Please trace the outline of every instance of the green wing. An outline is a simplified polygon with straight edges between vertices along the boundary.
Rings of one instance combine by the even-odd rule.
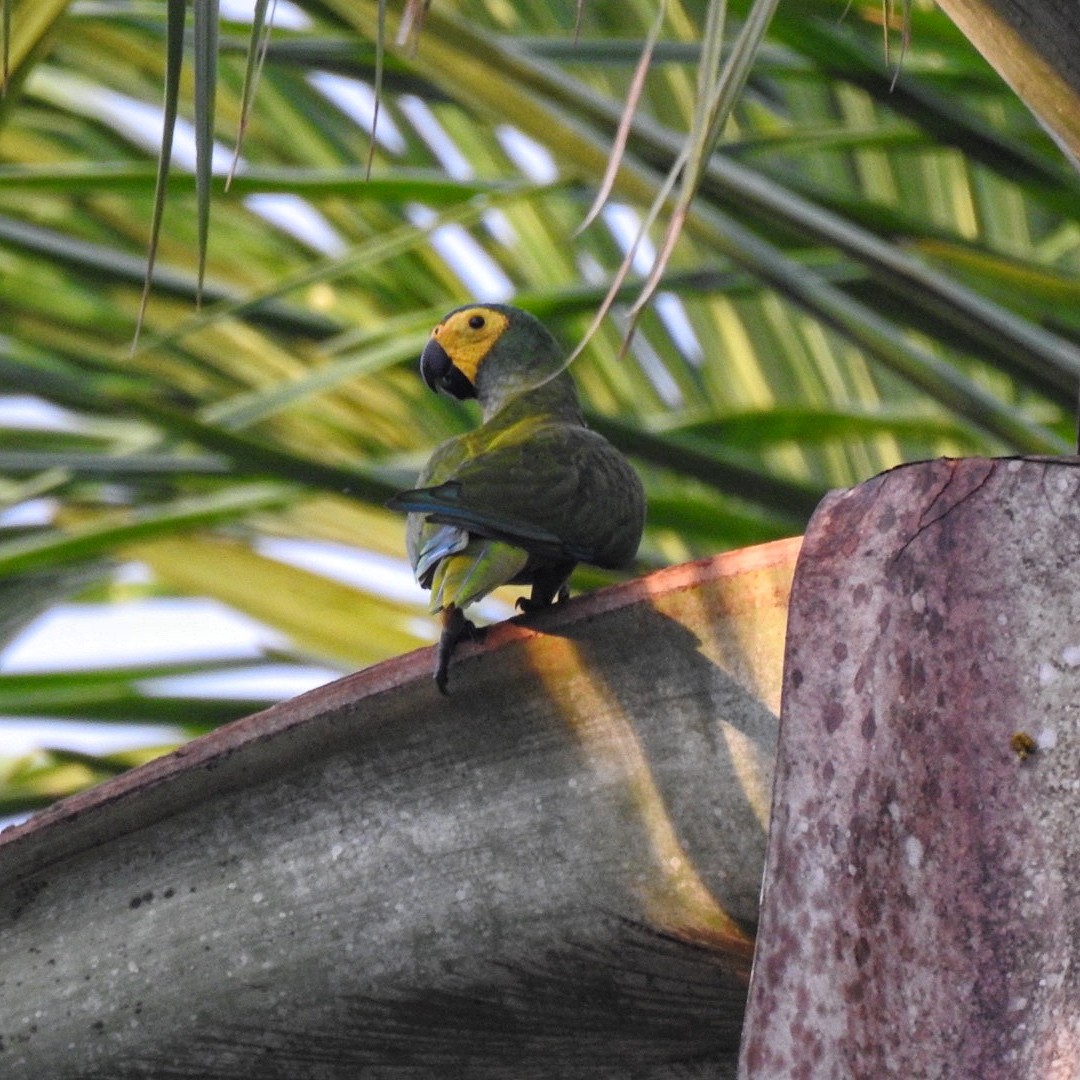
[[[554,422],[530,427],[525,438],[514,439],[512,431],[496,434],[487,450],[471,453],[482,430],[439,447],[421,478],[422,487],[395,495],[388,504],[392,509],[410,511],[410,551],[414,564],[440,526],[452,526],[471,534],[509,543],[544,558],[577,561],[612,567],[627,564],[636,552],[644,521],[644,496],[638,477],[624,457],[601,436],[577,425]],[[442,532],[442,543],[450,543],[448,532]]]

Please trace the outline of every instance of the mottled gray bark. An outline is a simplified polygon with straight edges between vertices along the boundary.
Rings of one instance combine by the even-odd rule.
[[[740,1070],[745,1079],[1073,1080],[1080,1072],[1080,461],[969,459],[906,466],[825,501],[808,528],[792,592],[779,751],[765,889]]]

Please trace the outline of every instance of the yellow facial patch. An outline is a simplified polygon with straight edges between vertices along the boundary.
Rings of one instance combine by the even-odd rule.
[[[431,336],[437,340],[446,352],[454,366],[475,386],[478,367],[509,325],[509,318],[504,314],[482,306],[475,306],[455,312],[434,328]]]

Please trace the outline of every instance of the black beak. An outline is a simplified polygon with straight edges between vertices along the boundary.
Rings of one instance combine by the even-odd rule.
[[[459,399],[472,398],[476,396],[476,389],[468,379],[454,366],[450,357],[438,340],[432,337],[425,346],[421,354],[420,363],[422,377],[430,389],[437,392],[442,392]]]

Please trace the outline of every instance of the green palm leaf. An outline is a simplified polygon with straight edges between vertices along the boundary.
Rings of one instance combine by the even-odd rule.
[[[185,3],[74,4],[40,0],[10,5],[10,77],[0,116],[0,506],[28,528],[0,532],[0,583],[25,614],[2,629],[10,637],[60,602],[104,611],[127,595],[207,597],[275,628],[292,645],[274,660],[298,666],[312,659],[345,671],[429,641],[424,596],[392,594],[378,576],[403,554],[402,522],[381,503],[410,482],[435,443],[473,424],[468,408],[428,393],[413,363],[432,323],[470,296],[512,299],[542,317],[571,353],[583,337],[654,203],[658,210],[603,320],[573,367],[592,423],[633,456],[649,490],[650,514],[639,570],[800,531],[821,494],[910,459],[962,453],[1059,452],[1071,446],[1080,366],[1078,180],[1030,114],[937,9],[918,4],[895,88],[876,1],[811,0],[796,7],[742,2],[671,4],[660,21],[658,3],[505,5],[434,3],[408,46],[396,44],[397,18],[376,0],[302,0],[267,39],[256,93],[258,28],[223,19],[203,0],[185,39]],[[150,693],[138,678],[74,670],[57,656],[50,687],[0,683],[7,715],[26,715],[36,697],[48,716],[166,720],[184,738],[273,695]],[[23,810],[126,766],[128,758],[77,759],[59,747],[5,766],[3,807]],[[357,581],[273,560],[263,550],[268,538],[304,540],[361,556]],[[243,155],[230,185],[210,170],[212,145],[243,131]],[[641,288],[656,289],[623,356]],[[634,73],[652,27],[660,27],[647,72]],[[583,571],[575,585],[588,588],[610,577]],[[671,214],[685,219],[681,234],[664,233]],[[620,129],[632,89],[638,106]]]

